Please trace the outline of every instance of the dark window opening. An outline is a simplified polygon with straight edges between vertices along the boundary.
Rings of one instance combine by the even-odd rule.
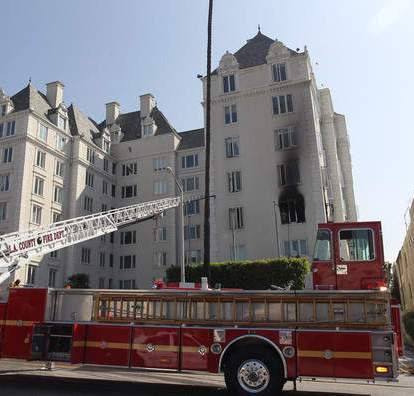
[[[295,190],[290,190],[282,193],[279,199],[279,205],[281,220],[281,224],[298,223],[305,223],[305,203],[304,198],[302,194]]]

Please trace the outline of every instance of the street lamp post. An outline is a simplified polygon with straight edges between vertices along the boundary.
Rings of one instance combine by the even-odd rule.
[[[185,284],[185,251],[184,228],[184,192],[183,187],[181,183],[174,172],[171,167],[167,167],[166,170],[173,176],[175,183],[179,190],[181,195],[181,233],[180,231],[181,237],[181,282]]]

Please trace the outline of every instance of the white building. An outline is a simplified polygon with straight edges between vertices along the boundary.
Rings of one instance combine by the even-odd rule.
[[[252,259],[288,255],[309,255],[318,222],[356,220],[356,215],[348,137],[344,117],[334,112],[328,89],[318,90],[307,51],[295,52],[259,33],[237,52],[224,54],[212,77],[212,131],[211,193],[217,197],[212,201],[212,261],[246,258]],[[46,95],[30,84],[12,97],[0,92],[0,233],[6,233],[139,202],[147,201],[179,193],[174,180],[165,167],[171,167],[183,184],[187,200],[202,197],[204,182],[204,130],[200,129],[178,133],[162,113],[151,94],[139,96],[139,110],[123,114],[117,101],[106,104],[106,119],[98,124],[74,105],[67,107],[63,104],[64,86],[59,81],[47,84]],[[162,218],[133,225],[116,233],[33,260],[15,275],[27,285],[60,286],[74,273],[88,273],[91,287],[120,288],[149,287],[152,279],[164,276],[166,267],[179,263],[181,222],[178,210],[171,210]],[[186,204],[185,229],[185,253],[187,262],[200,262],[203,256],[203,199]]]

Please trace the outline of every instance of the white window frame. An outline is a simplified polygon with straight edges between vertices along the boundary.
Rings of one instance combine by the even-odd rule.
[[[122,164],[122,176],[126,176],[135,175],[138,173],[138,166],[137,162],[132,162],[134,163],[128,163]]]
[[[7,202],[0,202],[0,223],[2,223],[6,221],[7,219]]]
[[[233,171],[227,172],[227,189],[229,193],[233,193],[240,192],[242,189],[242,180],[241,171],[239,170],[235,170]]]
[[[224,106],[224,121],[225,125],[230,125],[238,122],[238,118],[237,105],[235,104],[230,104],[232,105],[228,105]],[[227,117],[228,115],[228,119]]]
[[[274,82],[278,82],[287,81],[288,79],[288,75],[287,64],[284,62],[280,63],[276,63],[272,65],[272,77]],[[281,68],[284,68],[284,78],[283,77]]]
[[[154,189],[153,191],[155,195],[161,195],[168,194],[169,187],[168,186],[168,181],[166,180],[156,180],[158,181],[154,181],[154,186],[153,184]]]
[[[32,208],[31,222],[34,224],[40,225],[42,220],[42,207],[38,205],[34,204],[33,203]]]
[[[243,207],[231,207],[233,208],[229,208],[228,212],[229,218],[229,228],[230,230],[235,229],[243,229],[245,225],[244,218],[244,211]]]
[[[66,143],[66,137],[58,133],[56,136],[56,149],[61,151],[65,151],[64,150]]]
[[[45,180],[45,179],[39,176],[35,176],[34,178],[33,191],[34,194],[39,196],[43,197],[44,192]]]
[[[15,120],[10,120],[12,121],[8,121],[7,124],[6,134],[4,135],[7,137],[16,135],[15,134]]]
[[[39,123],[38,132],[38,138],[42,141],[46,143],[47,143],[48,135],[48,127],[44,125],[41,123]]]
[[[294,148],[298,147],[297,146],[297,136],[296,127],[291,126],[291,127],[282,128],[278,129],[275,130],[275,146],[276,150],[284,150]]]
[[[159,227],[154,229],[154,242],[163,242],[167,241],[168,236],[167,235],[167,227]]]
[[[236,136],[234,137],[229,137],[225,138],[225,144],[226,158],[240,157],[240,143],[239,138],[240,137]]]
[[[293,95],[291,94],[285,94],[287,95],[282,95],[272,96],[272,109],[273,115],[277,116],[283,114],[289,114],[294,112],[294,104]],[[282,104],[281,106],[283,100],[284,105],[284,109]]]
[[[280,164],[276,167],[278,168],[279,184],[281,186],[286,186],[300,184],[301,180],[300,171],[300,165],[298,160],[293,160],[295,161],[291,161]],[[296,168],[296,173],[297,179],[293,180],[290,180],[293,174],[291,168],[290,170],[287,168],[295,166]],[[289,172],[291,173],[289,176]]]
[[[58,160],[56,160],[55,167],[55,176],[58,176],[63,178],[65,173],[65,163]]]
[[[41,168],[44,169],[45,169],[46,165],[46,154],[44,151],[38,150],[37,149],[36,156],[36,166]]]
[[[53,201],[56,203],[63,204],[63,188],[59,186],[54,186],[54,188]]]
[[[94,150],[88,147],[87,148],[87,157],[86,155],[87,161],[91,164],[95,164],[95,160],[96,154]]]
[[[200,239],[201,235],[201,226],[198,224],[192,224],[188,225],[185,225],[184,228],[184,239],[187,240],[195,240]]]
[[[290,257],[304,256],[308,256],[308,244],[306,239],[295,239],[293,240],[285,240],[283,245],[284,247],[284,252],[285,256]]]
[[[10,174],[1,174],[0,177],[0,192],[6,192],[10,191]]]
[[[233,74],[230,74],[223,76],[222,75],[223,93],[228,93],[235,92],[236,90],[236,76],[233,72]],[[231,82],[233,82],[233,87],[231,83]],[[227,84],[225,82],[226,80],[227,82]],[[227,90],[226,88],[226,84],[227,86]]]
[[[191,154],[185,155],[181,157],[181,165],[182,169],[195,168],[199,166],[199,158],[198,153],[193,153]],[[192,158],[193,165],[192,166],[188,164],[189,160],[189,158]]]
[[[3,163],[11,163],[13,159],[13,147],[11,146],[7,147],[6,146],[3,150]]]

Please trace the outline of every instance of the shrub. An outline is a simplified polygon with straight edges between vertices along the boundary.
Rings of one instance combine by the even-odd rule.
[[[211,277],[208,282],[212,286],[219,284],[224,288],[238,288],[248,290],[262,290],[269,289],[270,285],[285,287],[291,285],[291,289],[299,290],[304,288],[305,277],[310,269],[310,264],[306,258],[288,258],[267,259],[251,261],[232,261],[216,263],[211,263]],[[192,265],[186,266],[186,281],[191,282],[199,282],[203,274],[203,264]],[[180,279],[180,267],[175,266],[167,269],[167,282],[178,282]]]
[[[406,332],[411,338],[413,341],[414,339],[414,311],[407,311],[403,316],[403,321]]]

